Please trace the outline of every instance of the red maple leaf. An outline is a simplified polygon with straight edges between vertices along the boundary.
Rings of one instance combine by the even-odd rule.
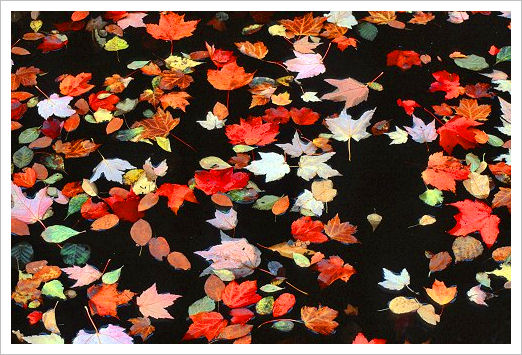
[[[220,313],[216,312],[202,312],[189,316],[193,322],[184,336],[181,340],[187,340],[196,339],[205,336],[209,342],[219,335],[221,331],[225,328],[228,322],[223,317]]]
[[[160,196],[164,196],[168,198],[168,207],[176,214],[184,201],[190,201],[188,202],[198,203],[198,202],[192,190],[186,185],[172,184],[168,183],[164,183],[157,189],[156,194]]]
[[[378,338],[373,339],[370,341],[365,337],[363,333],[359,332],[353,341],[352,344],[385,344],[387,340],[383,339],[376,339]]]
[[[265,115],[261,118],[266,122],[278,124],[284,124],[288,123],[290,118],[290,114],[289,111],[284,107],[280,106],[276,108],[272,108],[265,110]]]
[[[454,192],[456,187],[455,181],[457,180],[461,181],[467,179],[469,174],[469,167],[464,165],[457,159],[451,156],[444,156],[442,152],[431,154],[428,161],[428,166],[426,170],[422,172],[422,177],[425,183],[433,186],[440,190],[448,190]]]
[[[499,217],[490,213],[492,213],[492,208],[486,204],[480,201],[474,201],[467,199],[466,200],[453,203],[449,205],[459,208],[459,213],[454,216],[456,224],[448,233],[457,236],[465,236],[476,231],[480,232],[483,241],[489,248],[493,245],[497,238],[499,232],[498,225],[500,221]]]
[[[62,95],[71,96],[78,96],[94,88],[94,85],[89,84],[88,82],[92,77],[92,73],[81,73],[75,76],[71,75],[67,75],[61,80],[60,85],[60,91]]]
[[[261,117],[253,117],[248,120],[240,119],[240,124],[226,125],[226,134],[230,141],[230,143],[235,145],[239,144],[263,146],[275,141],[275,137],[279,134],[279,125],[271,123],[263,123]]]
[[[100,92],[90,94],[88,99],[90,107],[93,111],[97,111],[100,107],[107,110],[112,111],[116,109],[115,105],[120,101],[117,95],[112,94],[107,91],[98,91]]]
[[[67,45],[68,42],[67,37],[61,34],[50,34],[52,35],[45,36],[42,41],[36,48],[42,51],[42,53],[46,53],[52,51],[58,50],[62,48]]]
[[[322,243],[328,240],[327,236],[322,233],[324,226],[321,221],[312,221],[311,217],[307,216],[304,216],[293,222],[291,226],[291,232],[294,238],[303,241],[309,241],[315,243]]]
[[[204,192],[208,195],[212,195],[219,192],[225,193],[231,190],[240,189],[246,186],[249,180],[249,174],[242,172],[233,173],[233,167],[225,169],[212,169],[208,171],[199,171],[195,173],[195,177],[196,187]]]
[[[406,114],[411,115],[414,113],[414,109],[417,107],[421,107],[416,101],[412,100],[405,100],[397,99],[397,105],[401,107],[405,110]]]
[[[482,131],[471,128],[483,124],[470,118],[456,116],[437,129],[437,132],[440,137],[439,144],[448,154],[452,153],[453,149],[457,144],[460,145],[465,149],[474,148],[477,144],[477,133],[482,135]]]
[[[223,292],[222,297],[223,302],[227,307],[232,308],[240,308],[245,307],[258,302],[262,297],[257,293],[257,281],[245,281],[239,284],[235,281],[231,281],[225,288]]]
[[[344,261],[338,256],[330,256],[330,259],[324,259],[318,262],[315,267],[320,273],[318,277],[319,284],[321,288],[327,287],[335,281],[339,279],[345,282],[349,280],[352,275],[356,273],[356,270],[348,263],[344,264]]]
[[[93,202],[92,198],[90,198],[84,202],[81,207],[81,214],[84,219],[89,220],[94,220],[99,218],[105,215],[109,214],[108,207],[106,203],[102,201],[100,202]]]
[[[421,61],[418,53],[414,51],[409,50],[405,51],[399,50],[395,50],[387,54],[387,66],[396,66],[404,70],[410,69],[414,65],[421,66]]]
[[[431,84],[430,89],[429,87],[430,92],[441,91],[446,92],[445,99],[450,99],[455,98],[464,93],[465,89],[460,86],[460,79],[458,75],[454,73],[450,73],[444,70],[442,71],[438,71],[432,74],[436,81]]]
[[[125,196],[127,197],[123,197],[120,195],[114,195],[108,198],[105,198],[104,201],[107,202],[115,214],[122,220],[128,221],[132,223],[145,216],[145,213],[138,211],[138,206],[141,198],[132,191]]]
[[[229,63],[237,61],[236,60],[236,56],[235,56],[233,51],[229,51],[220,49],[215,49],[214,45],[209,45],[206,41],[205,43],[208,54],[213,63],[219,68],[221,68],[225,65]]]
[[[147,24],[146,27],[147,32],[157,39],[167,40],[169,41],[178,40],[182,38],[191,36],[197,25],[200,20],[188,21],[184,21],[184,15],[179,15],[169,11],[160,14],[159,24]]]
[[[315,112],[309,108],[304,107],[300,109],[295,108],[291,108],[291,109],[289,113],[291,118],[294,122],[295,123],[299,125],[311,125],[315,123],[319,118],[319,113]]]

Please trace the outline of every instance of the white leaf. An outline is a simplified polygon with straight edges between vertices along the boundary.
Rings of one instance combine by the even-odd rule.
[[[415,141],[419,143],[431,142],[435,140],[438,135],[436,131],[435,124],[435,120],[426,125],[422,120],[418,118],[413,115],[413,127],[404,127],[411,137]]]
[[[136,168],[127,161],[117,158],[113,159],[103,159],[93,170],[94,174],[90,179],[91,183],[97,180],[101,177],[102,173],[108,181],[118,182],[121,184],[123,183],[122,178],[125,170],[133,169]]]
[[[314,53],[312,54],[303,54],[296,51],[293,51],[296,58],[285,61],[284,64],[287,68],[289,70],[293,72],[299,72],[295,79],[303,79],[313,77],[325,72],[326,69],[322,61],[322,55]]]
[[[395,132],[385,133],[392,140],[390,144],[402,144],[407,142],[408,138],[408,132],[398,127],[396,127],[396,131]]]
[[[315,199],[312,192],[306,189],[305,188],[304,192],[299,195],[294,205],[291,210],[295,212],[299,211],[302,209],[306,209],[313,212],[317,216],[321,216],[323,212],[324,203]]]
[[[261,160],[252,161],[248,166],[244,167],[256,175],[266,175],[265,180],[267,182],[269,182],[281,179],[282,177],[290,172],[290,166],[286,163],[283,155],[271,152],[265,153],[260,152]]]
[[[488,306],[488,305],[485,301],[487,297],[487,293],[480,289],[481,285],[480,284],[471,288],[467,293],[469,300],[477,304],[481,305]]]
[[[384,281],[377,283],[381,286],[387,289],[392,290],[400,290],[409,285],[410,283],[410,276],[408,272],[404,267],[400,274],[396,274],[389,270],[385,268],[383,268]]]
[[[69,106],[69,102],[74,98],[69,96],[60,97],[57,94],[53,93],[49,98],[41,101],[37,104],[38,112],[42,117],[46,119],[53,115],[64,118],[67,118],[77,112]]]
[[[215,213],[215,218],[206,221],[220,230],[231,230],[235,228],[238,222],[237,217],[237,212],[231,208],[227,213],[222,212],[217,210]]]
[[[198,123],[204,128],[208,130],[212,130],[222,128],[224,127],[226,120],[227,119],[221,120],[215,115],[211,112],[207,112],[206,120],[196,121]]]
[[[326,119],[326,124],[328,128],[333,134],[333,138],[339,141],[348,141],[349,139],[353,139],[357,141],[367,138],[372,135],[365,130],[370,126],[370,121],[376,109],[375,109],[364,112],[358,120],[353,120],[350,115],[347,114],[347,110],[342,111],[338,118],[334,118]]]
[[[322,16],[326,17],[328,22],[336,24],[337,26],[344,27],[351,29],[352,27],[358,23],[356,19],[352,14],[352,11],[332,11],[330,12],[325,14]]]
[[[308,142],[302,141],[299,136],[296,130],[292,142],[293,143],[277,144],[275,145],[279,147],[284,150],[284,152],[292,157],[299,157],[303,154],[309,155],[314,154],[317,148],[312,142]]]
[[[301,99],[305,102],[318,102],[323,101],[315,95],[317,95],[317,92],[305,92],[302,96],[301,94]]]
[[[99,329],[99,333],[91,332],[87,332],[83,329],[78,332],[77,336],[73,339],[73,344],[132,344],[134,339],[125,333],[125,329],[121,327],[111,324],[107,326]]]
[[[49,334],[30,336],[25,336],[24,335],[23,340],[30,344],[64,344],[64,339],[60,336],[56,334],[52,333],[53,334]]]
[[[297,175],[308,181],[317,175],[322,178],[326,179],[333,176],[342,176],[337,170],[333,169],[328,165],[324,163],[329,160],[336,152],[331,152],[320,155],[314,156],[301,156],[299,163],[299,168],[297,171]]]

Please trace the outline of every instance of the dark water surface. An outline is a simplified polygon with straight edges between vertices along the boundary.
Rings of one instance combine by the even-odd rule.
[[[339,311],[337,333],[328,337],[315,335],[299,324],[289,333],[281,333],[266,326],[252,330],[253,343],[351,343],[356,333],[362,331],[370,338],[385,338],[391,343],[415,342],[450,343],[510,343],[510,291],[503,291],[498,298],[488,300],[489,308],[470,304],[465,294],[474,285],[476,272],[493,269],[495,264],[487,251],[475,261],[454,264],[428,278],[428,262],[423,252],[450,251],[454,237],[445,232],[454,226],[455,209],[446,205],[436,209],[425,204],[417,196],[426,190],[420,175],[426,166],[429,154],[442,150],[436,141],[427,146],[413,142],[391,146],[388,136],[379,136],[352,143],[352,161],[348,163],[346,143],[334,141],[333,146],[337,154],[328,162],[344,176],[332,178],[339,193],[321,219],[324,223],[336,214],[358,226],[357,237],[363,244],[348,246],[333,242],[312,246],[326,255],[338,255],[358,270],[348,283],[338,281],[323,290],[319,289],[316,272],[301,269],[291,260],[262,249],[262,268],[272,259],[283,263],[290,282],[310,293],[309,297],[296,293],[297,303],[287,318],[300,319],[300,306],[322,304]],[[454,51],[491,58],[487,51],[492,44],[501,47],[510,44],[509,20],[498,16],[472,15],[470,20],[458,25],[447,22],[445,13],[436,13],[436,19],[425,26],[408,25],[406,31],[380,25],[378,37],[372,43],[361,39],[356,50],[349,48],[342,52],[332,47],[325,62],[326,74],[303,80],[305,91],[317,91],[320,95],[333,90],[323,79],[352,77],[366,83],[384,71],[379,81],[385,88],[382,92],[372,91],[366,101],[348,111],[356,118],[365,111],[377,107],[372,123],[385,119],[392,120],[392,125],[411,125],[411,120],[396,103],[397,98],[413,99],[426,107],[443,102],[443,93],[428,93],[433,71],[442,70],[459,73],[461,84],[489,82],[488,78],[456,66],[447,56]],[[155,235],[165,237],[173,250],[183,252],[192,263],[191,271],[176,271],[165,262],[157,262],[145,249],[141,256],[129,234],[131,224],[126,222],[106,232],[89,232],[73,241],[90,245],[92,254],[88,263],[101,269],[110,258],[110,270],[124,266],[118,288],[140,292],[156,282],[159,291],[183,295],[168,310],[176,320],[153,320],[156,330],[149,343],[178,343],[190,324],[187,315],[187,307],[205,295],[199,274],[209,263],[192,253],[219,243],[219,231],[204,221],[213,217],[215,209],[209,197],[196,189],[199,204],[185,203],[176,217],[163,199],[145,215]],[[122,158],[139,167],[150,156],[155,164],[166,158],[169,168],[167,175],[158,181],[185,184],[199,168],[198,160],[212,154],[227,160],[233,153],[223,130],[206,131],[193,121],[203,120],[216,101],[226,102],[226,93],[213,89],[206,79],[207,63],[196,68],[194,82],[186,91],[193,97],[185,113],[174,112],[182,121],[172,132],[198,149],[196,153],[171,138],[172,154],[145,143],[117,142],[105,133],[104,125],[81,124],[67,139],[94,138],[106,158]],[[167,57],[170,49],[167,42],[154,40],[142,29],[127,28],[124,33],[130,47],[116,54],[96,48],[88,31],[68,32],[69,44],[64,50],[42,54],[34,49],[31,55],[15,58],[15,67],[34,65],[49,73],[37,81],[45,93],[57,92],[58,85],[53,79],[65,73],[91,72],[95,86],[114,73],[124,76],[131,71],[125,66],[132,61]],[[407,268],[411,276],[411,287],[422,293],[421,301],[428,301],[423,288],[431,286],[435,277],[449,285],[457,285],[459,294],[456,301],[445,308],[440,324],[431,328],[414,314],[397,316],[388,311],[380,312],[394,296],[379,289],[383,267],[396,271]],[[193,36],[174,43],[174,53],[204,50],[205,40],[218,48],[237,51],[234,41],[263,41],[269,49],[268,60],[282,61],[292,58],[291,48],[282,38],[270,36],[265,29],[249,37],[240,34],[244,26],[254,23],[247,13],[233,13],[226,32],[218,32],[204,24],[214,13],[190,12],[187,19],[202,19]],[[275,219],[271,213],[252,209],[250,205],[236,205],[239,221],[234,235],[268,246],[290,239],[290,225],[299,215],[290,212]],[[66,342],[70,342],[79,330],[92,328],[83,307],[88,301],[84,287],[78,290],[78,298],[59,303],[56,313],[58,325]],[[279,181],[265,184],[262,176],[251,178],[268,194],[295,197],[311,184],[292,172]],[[397,48],[431,54],[433,60],[429,65],[405,70],[386,66],[386,54]],[[40,239],[41,226],[33,224],[30,237],[13,237],[13,243],[28,240],[35,250],[35,260],[46,259],[50,265],[64,266],[58,248]],[[94,153],[84,158],[66,160],[67,176],[56,186],[90,177],[100,158]],[[263,114],[265,106],[248,110],[251,95],[244,88],[231,92],[229,123],[237,123],[240,117]],[[282,68],[237,53],[239,64],[257,76],[278,77],[286,75]],[[321,114],[321,119],[341,111],[343,104],[329,101],[302,103],[296,86],[289,88],[295,107],[306,106]],[[45,331],[43,325],[29,326],[25,317],[30,312],[12,303],[12,327],[29,336]],[[98,326],[111,323],[127,328],[131,325],[126,319],[139,316],[138,308],[134,302],[117,310],[120,319],[93,317]],[[510,216],[505,207],[494,211],[501,219],[498,246],[510,245]],[[150,77],[138,74],[119,98],[136,98],[150,83]],[[492,107],[491,120],[484,125],[484,131],[495,134],[492,127],[499,125],[500,108],[497,99],[486,100]],[[50,23],[66,21],[70,13],[43,12],[40,17],[48,31]],[[473,153],[480,157],[485,153],[489,162],[505,150],[481,144]],[[446,203],[472,198],[459,182],[456,194],[444,193]],[[34,127],[42,122],[35,109],[29,109],[22,120],[24,127]],[[29,29],[26,15],[13,24],[13,42]],[[89,229],[90,224],[77,214],[64,223],[78,230]],[[365,216],[375,211],[384,217],[381,224],[373,234]],[[437,223],[429,226],[410,228],[424,213],[436,216]],[[150,104],[142,103],[125,117],[129,124],[139,119]],[[311,138],[327,129],[318,124],[299,127],[305,136]],[[289,142],[295,131],[289,126],[283,126],[277,140],[281,143]],[[55,215],[47,221],[49,225],[62,223],[67,209],[55,208]],[[342,310],[349,304],[359,307],[359,317],[347,317]],[[257,271],[247,279],[257,279],[260,286],[270,281],[268,275]],[[101,192],[116,185],[100,178],[96,183]],[[293,18],[297,13],[275,13],[271,19]],[[467,152],[457,146],[452,155],[462,159]],[[498,65],[494,68],[510,73],[509,62]],[[256,325],[271,318],[257,316],[252,323]],[[157,23],[157,15],[151,13],[144,20]],[[17,132],[13,135],[12,150],[18,149]],[[418,117],[431,121],[428,115],[418,109]],[[258,151],[279,151],[271,145]],[[51,302],[44,298],[44,310],[51,307]],[[12,273],[14,286],[17,279],[16,266]],[[354,13],[358,20],[367,13]],[[69,279],[61,277],[67,288]],[[326,45],[317,48],[323,54]],[[509,95],[500,95],[509,101]]]

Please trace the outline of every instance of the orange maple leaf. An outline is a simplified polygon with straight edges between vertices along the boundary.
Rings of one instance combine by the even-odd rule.
[[[461,99],[459,106],[455,110],[456,114],[468,118],[475,120],[487,120],[488,117],[491,111],[491,105],[478,105],[477,100],[473,99]]]
[[[339,324],[334,320],[337,317],[338,313],[337,311],[325,306],[324,307],[318,306],[320,308],[303,306],[301,309],[301,317],[306,327],[316,332],[324,335],[328,335],[332,334],[335,329]]]
[[[328,221],[324,228],[325,233],[332,239],[336,240],[340,242],[349,244],[356,243],[360,242],[352,235],[357,231],[357,227],[350,224],[351,223],[345,222],[341,223],[337,213],[336,216]]]
[[[442,306],[447,304],[451,302],[456,297],[457,291],[457,287],[453,286],[454,287],[447,287],[442,281],[435,280],[431,288],[425,288],[426,291],[429,297],[440,305]]]
[[[101,316],[109,315],[117,318],[117,306],[125,304],[129,302],[134,297],[135,293],[129,290],[125,290],[120,293],[117,289],[117,283],[112,284],[108,284],[94,285],[88,288],[87,293],[90,302],[88,302],[91,314],[97,314]]]
[[[150,118],[136,122],[131,128],[142,127],[144,128],[140,135],[140,139],[144,139],[160,137],[166,137],[170,132],[174,128],[179,124],[180,120],[179,118],[173,118],[169,111],[164,111],[159,107],[155,115]]]
[[[458,180],[459,181],[467,179],[469,174],[469,167],[465,166],[457,159],[451,156],[444,156],[442,151],[431,155],[430,155],[427,169],[422,172],[422,177],[425,183],[433,186],[440,190],[445,190],[455,192],[456,185],[454,181]]]
[[[102,144],[96,144],[90,140],[83,140],[81,139],[70,142],[63,143],[60,139],[52,146],[57,153],[61,153],[65,154],[65,158],[78,158],[88,156],[92,152],[96,150]]]
[[[319,284],[321,288],[327,287],[337,280],[340,279],[345,282],[349,280],[352,275],[356,273],[356,270],[348,263],[344,264],[344,261],[338,256],[330,256],[330,259],[322,259],[314,266],[320,273],[318,277]]]
[[[160,97],[160,100],[162,108],[165,109],[170,106],[175,109],[180,108],[184,113],[186,106],[189,105],[188,99],[192,97],[189,94],[183,91],[181,92],[171,92]]]
[[[92,77],[92,73],[83,73],[83,72],[75,76],[71,75],[66,75],[62,80],[59,85],[61,94],[68,96],[78,96],[82,94],[91,90],[95,86],[88,83],[88,82]]]
[[[196,28],[199,20],[189,21],[184,21],[184,15],[179,15],[172,12],[165,12],[160,14],[159,24],[147,24],[146,26],[147,32],[157,39],[161,39],[171,41],[191,36]]]
[[[318,36],[321,30],[326,19],[325,17],[314,17],[312,12],[310,12],[301,17],[295,17],[293,20],[284,19],[279,21],[285,28],[289,32],[294,35],[299,36],[303,35]]]
[[[220,69],[213,70],[209,69],[207,73],[208,80],[213,87],[219,90],[233,90],[241,87],[246,85],[252,81],[254,73],[246,73],[243,67],[238,66],[236,62],[233,62],[226,64]]]

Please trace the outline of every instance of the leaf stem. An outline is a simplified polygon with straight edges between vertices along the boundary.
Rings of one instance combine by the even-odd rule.
[[[273,323],[281,321],[287,321],[299,323],[304,323],[303,321],[299,320],[283,318],[279,319],[274,319],[266,321],[260,324],[257,328],[259,328],[264,325],[267,324]]]
[[[91,316],[87,307],[88,306],[84,306],[84,310],[85,309],[89,319],[95,330],[98,340],[99,344],[102,344],[99,334],[98,328],[96,326]]]
[[[172,133],[170,133],[171,136],[185,145],[195,152],[197,152],[197,150],[192,146],[183,140]]]

